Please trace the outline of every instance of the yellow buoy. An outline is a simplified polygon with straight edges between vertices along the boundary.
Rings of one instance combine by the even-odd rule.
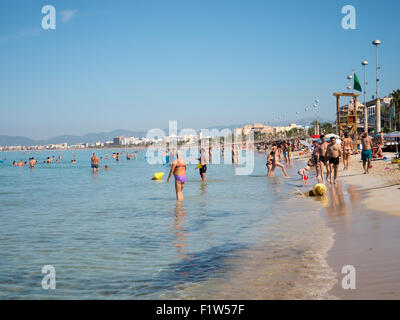
[[[316,196],[324,196],[326,193],[326,186],[323,184],[319,183],[315,185],[313,189],[313,194]]]
[[[152,180],[161,180],[164,175],[164,172],[156,172],[158,173],[154,173]]]

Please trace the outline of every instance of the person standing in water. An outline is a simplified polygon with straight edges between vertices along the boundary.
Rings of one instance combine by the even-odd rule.
[[[350,157],[352,153],[353,145],[353,140],[349,137],[349,133],[347,132],[344,133],[345,137],[342,142],[343,154],[343,158],[344,170],[348,170],[349,167]]]
[[[99,171],[99,161],[95,152],[94,152],[91,158],[91,167],[93,172]]]
[[[372,139],[368,136],[368,132],[366,131],[365,130],[361,137],[362,149],[361,158],[363,162],[364,174],[368,174],[369,173],[369,169],[371,165],[372,153],[373,144]]]
[[[280,164],[280,157],[281,145],[280,145],[275,149],[271,149],[274,150],[273,159],[273,164],[270,176],[272,176],[276,167],[280,167],[285,176],[288,177],[285,167],[281,162]]]
[[[271,176],[272,172],[273,174],[272,169],[274,164],[275,152],[273,151],[271,151],[268,156],[267,159],[267,164],[266,162],[267,169],[268,171],[267,176]]]
[[[168,184],[173,173],[174,174],[175,180],[175,188],[177,200],[182,200],[184,199],[183,194],[183,189],[186,182],[186,161],[183,159],[178,151],[175,156],[175,158],[172,163],[172,166],[167,180]]]
[[[199,171],[201,177],[203,182],[206,182],[205,173],[206,175],[207,167],[207,162],[208,164],[206,153],[204,148],[203,147],[200,151],[200,158],[198,159],[200,162],[201,167]]]
[[[319,157],[319,162],[318,164],[322,181],[323,183],[324,179],[324,171],[323,169],[325,165],[326,171],[326,179],[328,180],[330,176],[330,170],[329,161],[328,163],[329,157],[326,156],[328,144],[324,135],[320,135],[321,142],[318,149]]]
[[[340,146],[336,143],[336,139],[337,138],[333,137],[329,140],[331,140],[330,144],[328,144],[326,155],[329,157],[330,173],[328,181],[330,184],[332,181],[332,173],[334,173],[334,177],[333,181],[335,185],[337,182],[337,173],[340,161],[340,157],[342,156],[342,150]]]

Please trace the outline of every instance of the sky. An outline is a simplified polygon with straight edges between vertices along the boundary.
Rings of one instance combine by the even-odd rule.
[[[368,60],[367,73],[367,97],[371,98],[375,90],[375,49],[371,43],[375,38],[382,41],[379,51],[381,97],[400,87],[400,39],[399,0],[365,1],[325,1],[191,0],[73,1],[1,0],[0,5],[0,134],[25,136],[35,139],[43,139],[65,134],[82,135],[91,132],[99,132],[123,129],[143,131],[153,128],[168,128],[168,120],[177,120],[180,128],[198,129],[215,126],[238,124],[256,121],[274,124],[276,117],[288,120],[313,116],[312,106],[315,99],[319,99],[320,117],[335,119],[335,99],[332,94],[337,91],[345,92],[348,84],[347,76],[354,70],[363,83],[362,60]],[[42,30],[42,7],[46,5],[53,5],[56,10],[56,30]],[[352,5],[356,10],[356,30],[342,29],[343,5]]]

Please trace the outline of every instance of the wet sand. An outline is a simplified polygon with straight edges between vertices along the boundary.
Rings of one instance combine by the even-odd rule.
[[[374,161],[371,173],[366,176],[363,172],[360,155],[352,156],[350,170],[344,171],[341,163],[337,186],[330,186],[328,191],[329,204],[320,212],[334,232],[334,244],[328,254],[328,263],[337,275],[337,283],[329,293],[342,299],[400,299],[400,186],[397,179],[399,170],[388,162]],[[341,272],[344,265],[351,265],[355,267],[356,273],[356,290],[343,289],[341,283],[344,276]],[[391,170],[390,174],[386,173]]]

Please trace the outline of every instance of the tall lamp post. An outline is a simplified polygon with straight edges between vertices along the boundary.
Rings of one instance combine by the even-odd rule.
[[[315,130],[315,134],[318,135],[319,135],[319,111],[318,109],[319,99],[316,99],[314,105],[313,104],[315,111],[316,119]]]
[[[366,84],[367,86],[366,77],[366,66],[368,65],[368,61],[364,60],[361,64],[362,64],[364,71],[364,131],[367,131],[368,133],[368,112],[366,102]]]
[[[349,81],[349,86],[348,84],[347,89],[350,91],[348,92],[352,91],[352,88],[351,81],[353,78],[353,76],[352,75],[348,75],[347,78]]]
[[[378,47],[381,43],[381,41],[377,39],[371,42],[376,48],[376,127],[377,133],[381,132],[381,112],[379,95],[379,91],[378,82],[379,82],[378,71],[380,68],[378,64]]]

